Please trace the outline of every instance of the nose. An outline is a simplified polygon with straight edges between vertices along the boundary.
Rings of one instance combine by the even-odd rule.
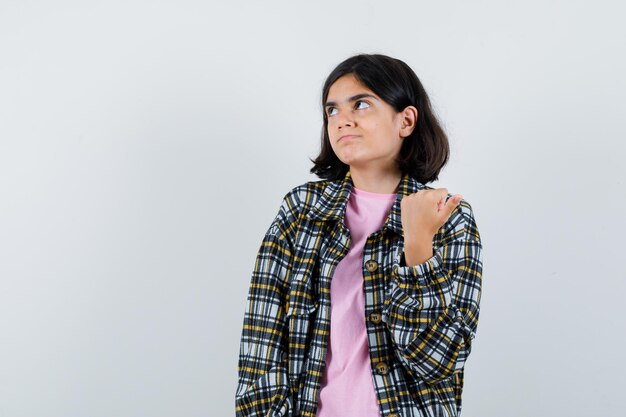
[[[342,112],[336,116],[336,120],[338,129],[340,129],[345,126],[346,127],[353,127],[354,123],[349,112]]]

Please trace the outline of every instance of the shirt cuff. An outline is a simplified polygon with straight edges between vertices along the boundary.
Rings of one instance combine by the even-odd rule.
[[[439,251],[435,250],[433,256],[420,264],[412,266],[406,266],[404,250],[398,253],[394,259],[392,266],[392,271],[399,279],[404,281],[417,279],[423,281],[429,281],[442,274],[443,260]]]

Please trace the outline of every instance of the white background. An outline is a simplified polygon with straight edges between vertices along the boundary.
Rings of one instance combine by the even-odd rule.
[[[624,416],[625,272],[624,268],[626,192],[625,146],[626,82],[624,7],[617,1],[316,1],[306,2],[116,1],[0,1],[0,417],[233,416],[238,349],[247,291],[256,252],[284,194],[293,187],[318,178],[308,172],[318,151],[322,119],[320,99],[323,80],[337,63],[356,53],[383,53],[403,60],[415,70],[426,88],[451,140],[451,160],[434,185],[462,195],[472,205],[484,245],[483,293],[478,331],[467,366],[462,416]]]

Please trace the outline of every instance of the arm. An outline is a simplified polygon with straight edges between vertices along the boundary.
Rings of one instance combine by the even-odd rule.
[[[456,371],[462,369],[471,350],[471,342],[475,337],[478,322],[482,275],[482,245],[471,207],[467,202],[462,201],[436,236],[441,236],[441,244],[430,258],[417,265],[406,266],[404,252],[399,252],[394,261],[383,310],[382,318],[390,332],[397,355],[403,365],[411,372],[419,376],[429,383],[436,383],[451,376]]]
[[[256,258],[248,293],[243,322],[238,365],[238,382],[235,401],[237,417],[267,416],[292,416],[293,400],[290,392],[286,356],[288,349],[287,342],[288,334],[287,319],[284,308],[286,300],[286,278],[291,262],[291,245],[288,233],[294,220],[292,212],[293,202],[288,194],[282,202],[278,214],[266,232]]]

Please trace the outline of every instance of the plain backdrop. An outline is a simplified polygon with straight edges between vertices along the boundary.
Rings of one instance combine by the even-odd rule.
[[[285,194],[295,186],[314,179],[309,159],[318,155],[322,118],[320,100],[323,81],[336,64],[356,53],[383,53],[406,61],[420,77],[450,138],[451,156],[438,181],[429,185],[461,194],[472,205],[484,246],[483,293],[478,331],[466,369],[463,417],[528,416],[623,416],[626,274],[624,264],[625,241],[626,39],[623,3],[616,1],[307,1],[17,1],[1,0],[0,5],[0,417],[234,416],[237,362],[244,309],[256,252]]]

